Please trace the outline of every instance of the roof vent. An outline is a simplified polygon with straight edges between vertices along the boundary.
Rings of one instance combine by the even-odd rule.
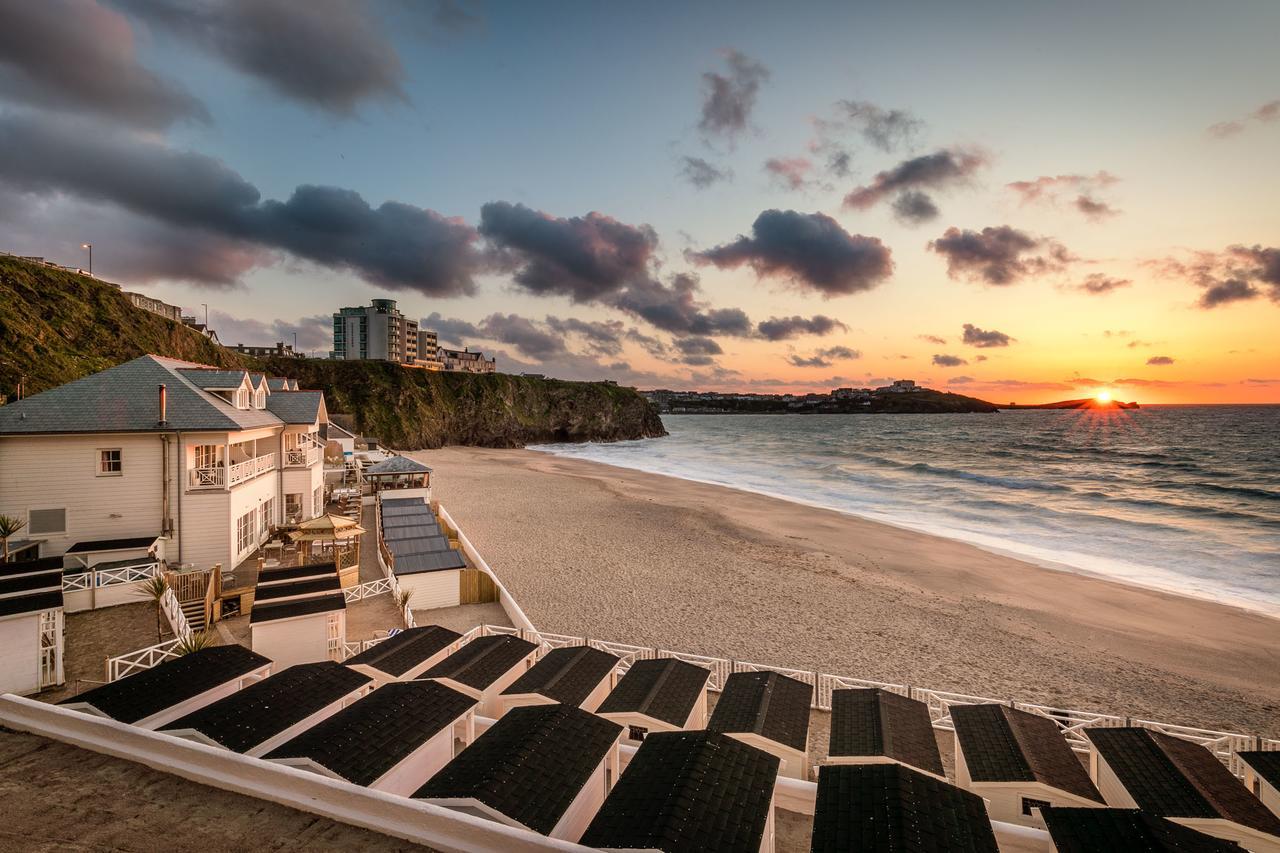
[[[158,385],[158,412],[159,414],[158,425],[163,426],[167,425],[167,392],[166,385],[162,383]]]

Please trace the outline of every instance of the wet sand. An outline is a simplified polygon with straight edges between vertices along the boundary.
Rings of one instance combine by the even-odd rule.
[[[1270,736],[1280,736],[1280,620],[1232,607],[1036,566],[965,544],[746,492],[523,450],[448,448],[411,454],[432,466],[434,491],[540,629],[897,683]]]

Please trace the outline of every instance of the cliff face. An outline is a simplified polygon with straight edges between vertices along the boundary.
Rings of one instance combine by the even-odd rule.
[[[377,438],[385,445],[403,450],[433,448],[451,444],[496,447],[516,447],[534,443],[573,441],[611,441],[662,436],[666,433],[656,409],[635,390],[601,383],[554,380],[501,374],[479,375],[425,371],[379,362],[343,362],[309,359],[272,358],[259,362],[261,370],[298,379],[301,388],[324,390],[330,413],[353,415],[357,431]]]
[[[14,396],[19,382],[23,380],[28,396],[148,353],[219,366],[240,366],[240,358],[188,327],[135,307],[117,288],[94,278],[0,255],[0,398]]]

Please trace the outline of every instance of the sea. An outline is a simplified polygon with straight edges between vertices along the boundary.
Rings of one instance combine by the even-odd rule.
[[[663,415],[668,437],[614,443],[548,444],[531,449],[759,493],[963,541],[1054,569],[1079,572],[1236,605],[1280,616],[1280,406],[1150,406],[1135,410],[1018,410],[989,414],[820,415]]]

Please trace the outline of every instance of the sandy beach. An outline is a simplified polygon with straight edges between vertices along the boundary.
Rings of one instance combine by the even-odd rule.
[[[960,543],[764,496],[525,450],[450,448],[412,453],[432,466],[435,496],[448,508],[540,629],[912,685],[1280,737],[1280,620],[1245,610],[1036,566]]]

